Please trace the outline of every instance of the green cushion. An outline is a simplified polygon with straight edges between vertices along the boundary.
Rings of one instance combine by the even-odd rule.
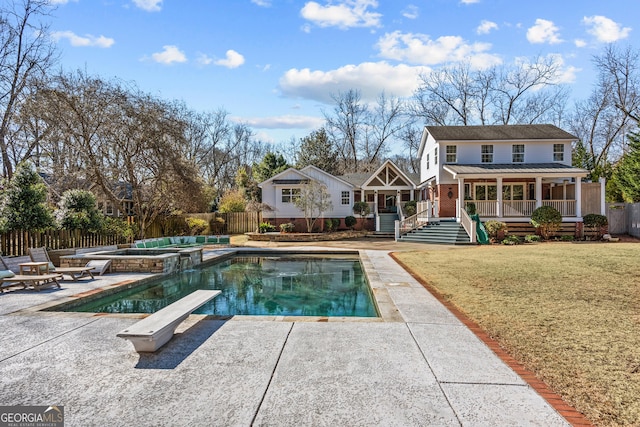
[[[44,271],[48,270],[47,269],[47,267],[49,271],[54,271],[55,269],[55,267],[53,263],[52,262],[48,262],[48,266],[40,266],[39,268],[41,272]]]
[[[229,244],[230,242],[230,237],[228,236],[220,236],[218,240],[219,240],[219,243],[224,244]]]
[[[136,244],[136,248],[145,248],[145,243],[143,242],[137,242]]]
[[[218,243],[218,238],[215,236],[208,236],[207,239],[207,243]]]
[[[158,242],[155,240],[144,243],[146,244],[145,245],[145,248],[154,248],[158,247]]]
[[[10,270],[0,270],[0,279],[9,278],[14,277],[16,275]]]
[[[163,237],[162,240],[161,244],[164,246],[168,246],[172,244],[171,240],[167,237]]]
[[[196,243],[202,244],[206,243],[206,239],[205,236],[197,236],[196,239]]]

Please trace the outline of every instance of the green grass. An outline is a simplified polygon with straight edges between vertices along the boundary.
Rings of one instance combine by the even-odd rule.
[[[497,340],[507,351],[544,381],[567,402],[583,413],[596,425],[615,426],[640,425],[640,245],[632,243],[547,243],[535,245],[475,247],[461,250],[405,252],[397,253],[397,257]]]

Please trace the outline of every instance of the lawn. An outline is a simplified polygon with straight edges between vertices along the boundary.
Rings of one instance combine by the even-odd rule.
[[[640,243],[543,243],[534,245],[474,247],[459,250],[402,252],[396,253],[396,257],[459,309],[476,322],[501,344],[503,348],[533,372],[556,392],[598,426],[640,426]]]

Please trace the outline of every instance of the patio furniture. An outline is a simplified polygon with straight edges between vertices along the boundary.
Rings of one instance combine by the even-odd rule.
[[[118,337],[130,340],[138,353],[143,352],[154,352],[166,343],[171,339],[178,325],[188,317],[192,312],[220,294],[221,290],[197,290],[192,293],[158,311],[134,324],[117,334]]]
[[[55,267],[49,258],[48,253],[45,247],[38,248],[28,248],[29,255],[33,262],[31,263],[25,263],[21,264],[21,274],[22,272],[22,266],[29,264],[32,268],[36,265],[39,265],[40,272],[45,271],[47,273],[52,272],[69,275],[73,281],[77,281],[78,279],[87,275],[94,279],[92,271],[95,267],[87,265],[83,267]]]
[[[31,274],[27,275],[21,274],[16,275],[13,271],[11,271],[2,257],[0,257],[0,292],[4,292],[4,289],[16,286],[21,286],[25,289],[30,286],[39,291],[41,288],[55,285],[59,288],[61,288],[58,279],[62,278],[62,274],[58,273],[42,274]]]

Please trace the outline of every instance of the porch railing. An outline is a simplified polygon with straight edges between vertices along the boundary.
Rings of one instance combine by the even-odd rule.
[[[572,217],[576,215],[576,200],[543,200],[542,203],[543,206],[552,206],[560,212],[563,217]]]
[[[438,202],[436,201],[430,202],[432,201],[418,201],[416,205],[416,208],[417,212],[429,212],[429,218],[437,218],[438,216]]]
[[[502,213],[501,217],[530,217],[536,208],[536,200],[518,200],[516,201],[508,200],[502,202]],[[482,217],[498,217],[499,206],[499,202],[495,200],[467,200],[464,205],[467,207],[471,204],[475,205],[475,211]],[[542,206],[551,206],[558,210],[563,217],[572,217],[576,215],[576,200],[542,200]]]

